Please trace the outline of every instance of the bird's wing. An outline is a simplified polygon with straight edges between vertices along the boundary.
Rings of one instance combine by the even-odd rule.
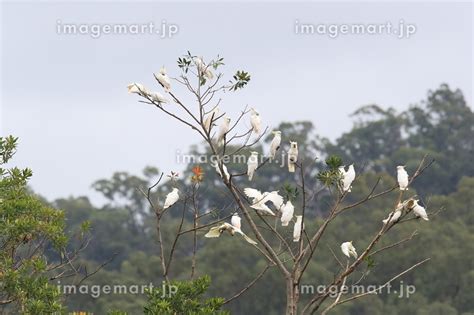
[[[272,202],[279,210],[280,208],[284,202],[284,200],[282,196],[278,194],[279,193],[275,191],[269,193],[264,197],[263,202],[264,203],[268,201]]]
[[[215,226],[217,227],[211,227],[209,231],[205,235],[206,238],[216,238],[220,236],[221,235],[220,230],[220,226]]]
[[[249,243],[253,245],[257,245],[257,242],[256,242],[252,239],[249,237],[239,229],[235,229],[236,232],[243,236],[245,240]]]
[[[179,198],[180,197],[172,192],[168,194],[165,200],[164,208],[168,207],[172,206]]]
[[[292,219],[294,211],[294,206],[289,202],[288,201],[282,209],[282,214],[281,218],[282,222],[288,222]]]
[[[265,204],[261,203],[256,203],[258,204],[251,205],[250,207],[256,210],[264,212],[270,215],[275,216],[274,212],[267,206]]]
[[[256,242],[252,239],[246,235],[244,233],[243,235],[244,239],[249,243],[253,245],[257,245],[257,242]]]
[[[262,194],[259,190],[251,188],[246,188],[245,187],[244,192],[249,198],[252,198],[256,200],[257,201],[261,200],[263,198]]]
[[[347,244],[342,244],[341,246],[341,250],[345,256],[350,257],[349,251],[347,247]]]

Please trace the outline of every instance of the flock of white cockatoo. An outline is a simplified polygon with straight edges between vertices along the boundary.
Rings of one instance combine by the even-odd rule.
[[[293,242],[299,242],[304,227],[302,215],[294,215],[295,208],[290,199],[285,202],[283,197],[277,191],[263,192],[253,188],[245,188],[244,193],[250,200],[250,207],[262,215],[279,216],[281,221],[281,226],[286,227],[295,219],[293,229]],[[412,198],[398,204],[397,208],[389,214],[387,218],[382,221],[384,225],[397,222],[404,212],[412,211],[416,217],[429,221],[425,208],[418,204],[418,200]],[[258,245],[255,241],[248,237],[241,229],[242,224],[239,214],[233,213],[230,224],[226,222],[211,228],[204,236],[208,238],[215,238],[221,236],[225,230],[231,235],[240,234],[249,244]],[[160,105],[170,102],[161,93],[148,91],[142,84],[134,83],[128,85],[128,91],[150,99]],[[356,177],[356,172],[352,163],[346,171],[346,167],[341,166],[339,170],[341,177],[339,185],[343,194],[351,192],[352,184]],[[298,143],[290,140],[290,147],[287,153],[288,172],[295,172],[298,159]],[[252,181],[259,167],[259,152],[253,151],[247,161],[247,172],[248,180]],[[220,146],[224,144],[226,136],[230,129],[231,118],[224,116],[216,136],[215,143]],[[262,129],[260,113],[255,109],[250,108],[250,120],[251,130],[255,135],[260,136]],[[204,118],[203,127],[208,136],[214,123],[219,117],[219,107],[215,106]],[[200,74],[205,78],[211,80],[214,76],[210,66],[204,63],[202,57],[194,57],[193,60]],[[277,130],[272,132],[274,136],[269,147],[268,158],[274,159],[282,141],[281,132]],[[164,66],[154,76],[167,94],[171,89],[171,82]],[[408,189],[409,177],[403,166],[397,166],[397,179],[400,190],[404,191]],[[180,197],[178,188],[174,188],[166,196],[163,209],[168,209],[178,202]],[[348,241],[341,244],[341,251],[345,256],[357,259],[358,255],[352,241]],[[220,176],[227,181],[231,179],[226,165],[222,162],[215,162],[211,164]],[[268,205],[273,205],[273,211]]]
[[[395,210],[391,212],[387,218],[382,221],[384,225],[397,222],[401,217],[404,212],[412,211],[417,218],[421,218],[426,221],[430,221],[425,208],[418,203],[418,199],[411,198],[401,202],[399,202]],[[342,175],[341,185],[344,192],[350,192],[352,182],[355,178],[355,171],[353,165],[350,165],[347,173],[343,167],[339,169]],[[408,190],[409,180],[408,174],[403,166],[397,166],[397,177],[398,185],[401,191]],[[357,253],[352,241],[341,243],[341,250],[346,257],[350,258],[351,256],[357,259]]]

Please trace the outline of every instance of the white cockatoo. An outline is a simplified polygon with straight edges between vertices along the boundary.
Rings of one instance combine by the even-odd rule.
[[[148,91],[142,84],[138,83],[132,83],[128,85],[127,84],[128,93],[134,93],[139,95],[144,96],[149,93],[148,92]]]
[[[252,127],[252,131],[258,135],[260,135],[261,129],[261,121],[260,114],[253,108],[251,108],[251,112],[250,121]]]
[[[404,166],[397,166],[397,178],[400,189],[401,190],[405,190],[409,189],[407,187],[409,183],[409,179],[408,174],[404,168]]]
[[[282,206],[284,202],[283,196],[279,195],[278,191],[266,192],[263,193],[256,189],[250,188],[244,188],[244,192],[246,196],[252,199],[252,204],[250,207],[254,209],[275,216],[274,212],[265,204],[270,201],[279,211]]]
[[[174,205],[179,199],[179,192],[178,188],[173,188],[171,192],[167,194],[163,208],[164,209],[166,209]]]
[[[198,72],[207,79],[212,80],[214,76],[214,75],[209,64],[207,67],[204,62],[202,57],[194,57],[193,59],[198,69]]]
[[[301,215],[297,215],[296,217],[296,221],[294,225],[293,236],[293,241],[295,242],[299,242],[300,240],[302,229],[304,229],[304,225],[302,228],[302,217]]]
[[[230,178],[230,174],[229,174],[226,166],[223,162],[222,164],[222,168],[224,173],[224,177],[219,167],[219,164],[215,161],[210,162],[215,169],[217,173],[221,178],[226,178],[224,179],[229,180]]]
[[[390,216],[383,220],[381,221],[385,224],[395,222],[399,219],[402,214],[402,212],[401,210],[397,210],[399,211],[392,212],[388,215]],[[389,219],[390,217],[390,221]]]
[[[405,207],[408,201],[406,201],[402,203],[398,203],[397,208],[388,215],[390,216],[383,220],[381,221],[385,224],[395,222],[400,218]]]
[[[215,169],[218,175],[222,178],[224,178],[228,180],[230,179],[230,174],[229,174],[226,166],[223,162],[222,164],[222,168],[224,172],[224,177],[219,167],[219,164],[216,162],[214,161],[210,163],[212,164],[212,165]]]
[[[289,222],[292,220],[294,212],[294,207],[291,201],[289,199],[283,207],[282,205],[281,212],[282,212],[281,216],[281,220],[282,226],[288,226]]]
[[[414,201],[413,212],[414,213],[416,217],[420,217],[425,220],[428,221],[430,221],[429,220],[428,216],[424,207],[418,204],[418,200],[415,199]]]
[[[217,105],[206,117],[204,121],[204,127],[207,132],[210,132],[211,126],[212,123],[218,118],[219,108]]]
[[[288,152],[288,168],[289,172],[295,172],[295,169],[296,163],[298,159],[298,147],[297,142],[290,141],[290,148]]]
[[[162,66],[157,74],[154,74],[155,78],[163,87],[165,91],[165,92],[169,92],[171,86],[170,79],[167,74],[166,69],[164,66],[163,67]]]
[[[348,170],[349,171],[345,171],[345,167],[343,166],[340,167],[339,170],[341,172],[342,176],[341,182],[342,186],[344,192],[351,192],[352,184],[356,176],[355,170],[353,164],[350,164]]]
[[[220,126],[219,131],[217,135],[217,143],[220,147],[221,146],[224,144],[224,140],[226,136],[227,133],[229,132],[231,119],[229,117],[225,117],[222,122]]]
[[[237,228],[231,224],[224,222],[224,223],[218,226],[212,227],[210,229],[205,235],[206,238],[215,238],[220,237],[221,234],[225,231],[227,231],[233,236],[237,233],[244,237],[245,240],[249,243],[253,245],[257,245],[257,242],[256,242],[250,238],[244,233],[242,232],[240,228]]]
[[[249,181],[252,181],[254,174],[258,166],[258,152],[254,151],[252,151],[250,157],[248,158],[247,165],[247,173]]]
[[[281,140],[281,131],[274,131],[272,132],[274,136],[270,145],[270,156],[273,160],[275,158],[277,150],[280,148]]]
[[[352,243],[352,241],[348,241],[350,242],[345,242],[341,244],[341,250],[343,253],[343,254],[349,258],[352,256],[352,258],[353,256],[356,260],[358,256],[355,248]]]
[[[157,92],[149,92],[147,93],[149,97],[149,98],[156,102],[160,104],[164,103],[168,103],[169,102],[161,93]]]
[[[240,230],[241,228],[241,220],[240,216],[236,213],[234,213],[231,219],[231,222],[232,226]]]

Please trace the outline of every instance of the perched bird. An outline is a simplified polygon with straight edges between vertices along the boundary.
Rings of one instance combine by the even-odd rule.
[[[214,75],[211,69],[210,70],[210,66],[206,66],[204,62],[202,57],[194,57],[193,59],[198,69],[199,74],[203,76],[207,79],[212,80],[214,76]]]
[[[420,217],[425,220],[428,221],[430,221],[429,220],[428,216],[424,207],[418,204],[418,200],[414,200],[413,213],[414,213],[416,217]]]
[[[244,192],[246,196],[252,199],[252,204],[250,207],[256,210],[261,211],[274,216],[274,212],[265,204],[270,201],[279,211],[284,202],[283,197],[278,194],[278,191],[266,192],[263,193],[256,189],[250,188],[244,188]]]
[[[221,146],[224,144],[224,140],[227,133],[229,132],[231,119],[229,117],[225,117],[221,123],[219,131],[217,135],[217,143],[220,147]]]
[[[226,166],[223,162],[222,164],[222,168],[224,173],[224,177],[219,167],[219,164],[217,162],[213,161],[211,163],[212,165],[215,169],[218,174],[221,178],[225,178],[228,181],[230,178],[230,174],[229,174]]]
[[[401,190],[405,190],[409,189],[407,187],[409,183],[409,179],[408,174],[404,168],[404,166],[397,166],[397,178],[400,189]]]
[[[409,211],[407,210],[412,210],[415,205],[415,199],[411,198],[409,199],[404,201],[402,204],[403,209]],[[400,204],[399,205],[400,207]]]
[[[219,111],[219,107],[217,105],[206,117],[204,123],[204,127],[206,131],[206,132],[210,132],[211,126],[212,123],[217,119]]]
[[[295,172],[295,166],[298,159],[298,147],[297,142],[294,142],[290,141],[290,148],[288,152],[288,166],[289,172]]]
[[[164,209],[166,209],[174,205],[179,199],[179,192],[178,188],[173,188],[171,192],[167,194],[163,208]]]
[[[352,241],[348,242],[345,242],[341,244],[341,250],[345,256],[349,257],[349,259],[352,255],[356,260],[358,256],[355,248],[352,243]]]
[[[270,156],[273,160],[274,159],[277,151],[280,147],[281,141],[281,131],[273,131],[274,137],[270,145]]]
[[[385,224],[395,222],[399,219],[402,214],[403,211],[406,207],[407,201],[405,201],[402,203],[399,202],[395,211],[390,212],[389,217],[381,221]]]
[[[253,108],[251,108],[251,117],[250,122],[252,127],[252,131],[258,135],[260,135],[261,129],[261,121],[260,114]]]
[[[352,163],[349,167],[347,173],[345,170],[344,166],[341,166],[339,169],[342,175],[341,183],[344,192],[351,192],[352,184],[354,180],[356,175],[355,170],[353,165]]]
[[[157,74],[154,74],[155,78],[163,87],[166,93],[170,91],[171,84],[170,83],[170,79],[167,74],[166,71],[165,67],[161,67],[161,68]]]
[[[303,216],[300,215],[296,216],[296,221],[294,225],[293,236],[293,241],[295,242],[299,242],[300,240],[302,229],[303,228],[304,230],[304,225],[302,228],[302,217]]]
[[[294,207],[290,200],[289,199],[283,207],[282,205],[281,212],[282,212],[281,216],[281,220],[282,226],[288,226],[289,222],[292,220],[294,212]]]
[[[205,235],[206,238],[215,238],[220,237],[221,234],[225,231],[227,231],[233,236],[237,233],[243,236],[245,240],[249,243],[253,245],[257,245],[257,243],[246,235],[246,234],[242,232],[240,228],[237,228],[231,224],[224,222],[224,223],[218,226],[212,227],[210,229]]]
[[[234,213],[231,219],[231,222],[232,226],[238,229],[241,229],[241,220],[240,216],[236,213]]]
[[[247,164],[248,168],[247,169],[247,174],[250,182],[251,180],[252,182],[253,176],[258,166],[258,152],[254,151],[252,151],[250,156],[248,159]]]
[[[148,92],[147,90],[142,84],[138,83],[132,83],[128,85],[127,84],[128,93],[134,93],[139,95],[144,96],[149,93]]]
[[[230,175],[228,171],[227,170],[227,165],[226,167],[224,163],[222,163],[222,169],[224,172],[224,176],[222,176],[222,173],[218,163],[214,161],[211,162],[211,163],[214,168],[216,169],[217,175],[218,173],[221,178],[224,178],[228,180],[230,179]]]
[[[169,102],[163,95],[158,92],[149,92],[147,93],[149,97],[149,98],[156,102],[160,104],[164,103],[168,103]]]

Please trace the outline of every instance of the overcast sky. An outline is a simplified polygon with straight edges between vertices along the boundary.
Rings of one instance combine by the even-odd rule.
[[[126,88],[128,83],[135,81],[153,86],[153,73],[166,64],[171,76],[178,74],[175,59],[189,50],[208,59],[218,54],[224,56],[228,75],[241,68],[253,75],[249,87],[240,92],[226,94],[221,107],[232,115],[247,104],[258,108],[266,125],[273,126],[284,120],[312,120],[321,135],[334,139],[351,126],[350,114],[359,106],[374,103],[402,110],[424,98],[428,89],[434,89],[444,82],[463,91],[472,107],[472,3],[297,3],[177,3],[141,2],[102,3],[20,2],[1,2],[1,85],[0,130],[2,135],[12,134],[21,137],[15,164],[34,169],[34,177],[31,183],[34,190],[50,199],[88,194],[96,201],[101,201],[90,189],[91,182],[120,170],[138,173],[145,165],[154,165],[166,172],[184,167],[176,164],[175,150],[185,151],[198,140],[197,135],[168,119],[152,108],[137,102],[137,97],[128,95]],[[380,24],[390,22],[396,28],[401,22],[415,26],[417,32],[408,38],[392,34],[344,34],[334,38],[321,34],[304,35],[295,33],[296,24]],[[95,39],[89,34],[78,35],[58,34],[58,24],[145,24],[153,22],[158,29],[164,20],[169,27],[176,24],[180,31],[172,37],[163,38],[155,34],[104,34]]]

